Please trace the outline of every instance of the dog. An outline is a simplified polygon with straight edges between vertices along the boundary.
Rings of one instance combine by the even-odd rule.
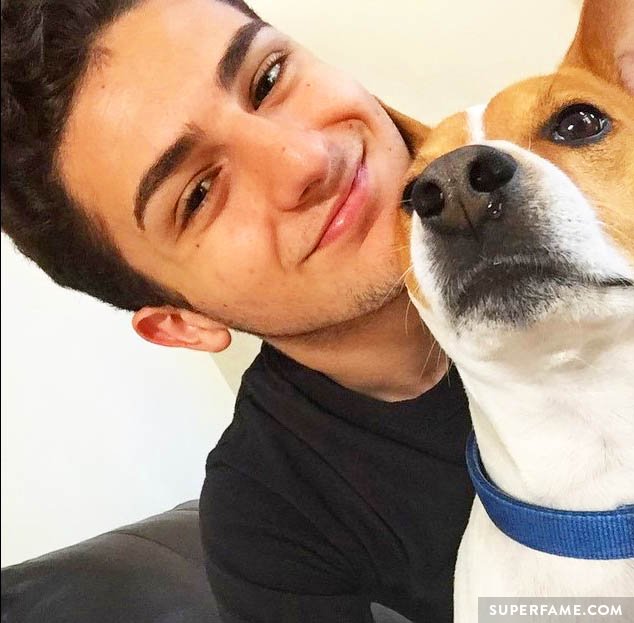
[[[404,187],[397,236],[402,251],[407,290],[422,319],[458,369],[467,392],[474,431],[467,457],[477,493],[458,555],[455,576],[454,607],[456,623],[475,623],[478,619],[478,597],[634,596],[634,335],[634,0],[585,0],[575,38],[560,68],[553,75],[529,79],[502,91],[487,104],[450,117],[432,129],[390,110],[414,157]],[[568,535],[567,520],[574,524]]]

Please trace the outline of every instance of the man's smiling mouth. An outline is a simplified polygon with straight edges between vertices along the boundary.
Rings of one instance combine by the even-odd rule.
[[[336,240],[353,226],[366,203],[369,195],[368,188],[368,171],[365,159],[365,146],[355,164],[344,177],[345,181],[318,237],[316,243],[307,257]]]

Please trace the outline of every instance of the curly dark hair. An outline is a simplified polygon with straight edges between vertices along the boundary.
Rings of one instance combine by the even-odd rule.
[[[189,303],[181,296],[140,273],[128,264],[109,235],[103,222],[87,216],[88,212],[71,197],[64,187],[57,164],[58,150],[75,92],[89,65],[93,43],[101,32],[119,17],[139,4],[141,0],[1,0],[1,43],[2,151],[1,156],[2,230],[10,236],[19,250],[36,263],[56,282],[62,286],[84,292],[118,308],[135,311],[144,306],[170,305],[190,309]],[[243,0],[211,0],[229,4],[254,19],[259,18]]]

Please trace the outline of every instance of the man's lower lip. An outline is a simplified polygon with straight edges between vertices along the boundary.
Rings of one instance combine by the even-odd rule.
[[[352,227],[357,221],[368,199],[369,194],[368,189],[368,171],[365,159],[363,159],[358,169],[348,197],[335,216],[319,242],[317,249],[322,248],[337,239]]]

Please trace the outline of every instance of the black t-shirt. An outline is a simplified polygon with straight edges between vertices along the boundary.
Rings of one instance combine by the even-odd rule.
[[[371,622],[370,602],[379,602],[417,623],[449,623],[452,619],[453,571],[458,547],[472,503],[473,490],[466,471],[464,449],[470,426],[467,401],[455,368],[436,386],[416,399],[392,403],[383,402],[346,389],[319,372],[306,368],[266,344],[243,378],[233,420],[208,458],[206,477],[200,501],[200,521],[209,579],[225,621],[232,623],[350,623]]]

